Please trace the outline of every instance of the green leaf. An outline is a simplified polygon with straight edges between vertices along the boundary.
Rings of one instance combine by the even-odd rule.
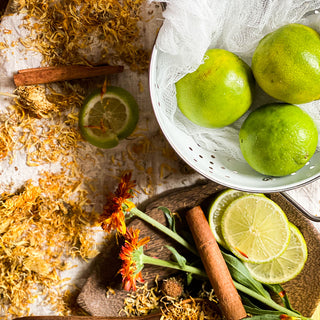
[[[169,225],[169,227],[172,231],[176,232],[176,228],[175,227],[176,223],[175,222],[175,218],[171,211],[168,208],[161,206],[157,208],[160,209],[164,214],[166,218]]]
[[[188,286],[190,285],[193,279],[193,274],[191,273],[187,273],[186,281]]]
[[[255,315],[268,314],[274,314],[278,315],[282,314],[282,312],[274,310],[267,309],[263,309],[252,302],[248,297],[244,296],[241,297],[241,298],[246,311],[249,314]]]
[[[263,285],[252,277],[249,271],[246,267],[238,258],[231,254],[226,253],[221,250],[221,252],[227,265],[231,275],[233,279],[234,280],[247,287],[266,298],[270,299],[270,295],[267,290],[264,289]]]
[[[249,318],[251,320],[251,319],[256,320],[271,320],[278,319],[276,320],[282,319],[281,315],[277,314],[279,315],[273,314],[265,314],[261,315],[256,315]],[[289,318],[284,318],[287,319],[295,319],[291,317],[287,317]]]
[[[168,250],[170,250],[174,257],[176,262],[178,263],[179,267],[183,269],[185,268],[186,264],[187,261],[185,257],[184,257],[180,254],[178,252],[175,248],[172,247],[167,245],[168,246],[166,246]]]
[[[265,287],[277,294],[281,299],[286,308],[300,314],[299,312],[292,308],[289,298],[286,292],[283,287],[279,284],[275,284],[269,285],[271,284],[265,284]]]

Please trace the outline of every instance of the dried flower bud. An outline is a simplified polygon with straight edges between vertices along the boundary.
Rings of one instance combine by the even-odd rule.
[[[184,288],[182,281],[178,280],[174,277],[172,277],[163,281],[161,288],[161,289],[165,295],[166,295],[173,298],[178,298],[183,294]]]

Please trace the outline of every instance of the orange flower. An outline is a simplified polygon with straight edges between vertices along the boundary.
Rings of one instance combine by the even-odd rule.
[[[136,282],[144,282],[141,272],[143,268],[143,264],[139,258],[143,253],[143,246],[151,239],[148,237],[146,237],[140,240],[139,241],[139,236],[140,230],[134,230],[131,228],[126,231],[125,237],[125,243],[122,247],[119,256],[122,261],[122,266],[119,272],[122,276],[122,280],[123,288],[127,291],[136,290]]]
[[[130,212],[135,206],[130,200],[135,194],[135,181],[131,181],[131,172],[122,175],[120,182],[114,194],[110,194],[105,205],[104,204],[103,212],[100,216],[100,220],[102,228],[106,231],[109,232],[113,230],[117,230],[119,232],[124,235],[126,233],[125,214],[126,212]]]
[[[128,173],[124,173],[121,178],[120,182],[115,192],[115,196],[119,198],[125,199],[129,199],[133,197],[135,194],[135,190],[134,188],[136,185],[135,181],[131,181],[132,173],[130,172]]]

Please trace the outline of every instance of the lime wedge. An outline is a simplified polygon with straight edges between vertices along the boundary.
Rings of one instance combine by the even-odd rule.
[[[245,195],[233,201],[227,208],[222,216],[221,225],[223,237],[230,251],[234,253],[238,258],[244,261],[254,263],[263,263],[271,261],[281,255],[288,246],[290,238],[290,230],[288,220],[285,214],[279,206],[269,198],[254,194]]]
[[[139,115],[139,109],[135,100],[131,94],[122,88],[119,87],[109,86],[106,92],[102,94],[100,88],[91,93],[85,100],[79,114],[79,127],[82,135],[87,141],[96,146],[102,148],[111,148],[117,146],[120,139],[123,139],[129,136],[134,130],[138,121]]]
[[[230,205],[232,201],[248,193],[232,189],[228,189],[221,192],[213,201],[209,209],[208,218],[209,225],[214,235],[217,242],[224,247],[227,248],[227,245],[224,240],[221,229],[221,218],[226,208]]]
[[[289,244],[287,248],[282,255],[268,263],[258,264],[245,263],[250,272],[255,279],[263,283],[272,284],[283,283],[288,281],[296,277],[302,270],[304,266],[307,259],[308,254],[307,247],[305,240],[298,228],[291,223],[289,223],[291,234]]]

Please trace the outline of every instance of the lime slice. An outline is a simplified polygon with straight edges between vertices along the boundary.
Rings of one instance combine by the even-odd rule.
[[[212,203],[209,209],[208,220],[211,229],[214,235],[217,242],[224,247],[227,248],[227,245],[224,240],[221,229],[221,218],[226,208],[230,205],[232,201],[244,195],[248,194],[248,193],[232,189],[227,189],[219,194]]]
[[[268,198],[257,195],[250,194],[241,197],[233,201],[227,208],[222,216],[221,225],[223,237],[229,249],[240,259],[247,262],[256,263],[263,263],[271,261],[281,255],[288,246],[290,238],[290,230],[288,220],[285,214],[277,204]]]
[[[308,254],[307,247],[305,240],[298,228],[291,223],[289,223],[291,234],[289,244],[287,248],[282,255],[268,263],[258,264],[245,263],[250,272],[255,279],[263,283],[272,284],[283,283],[288,281],[296,277],[302,270],[304,266],[307,259]]]
[[[100,94],[102,90],[98,89],[91,93],[85,100],[79,114],[79,125],[81,133],[86,140],[97,147],[104,148],[111,148],[117,146],[120,139],[123,139],[130,135],[134,130],[138,121],[139,113],[139,109],[135,100],[129,92],[119,87],[109,86],[104,94]]]

